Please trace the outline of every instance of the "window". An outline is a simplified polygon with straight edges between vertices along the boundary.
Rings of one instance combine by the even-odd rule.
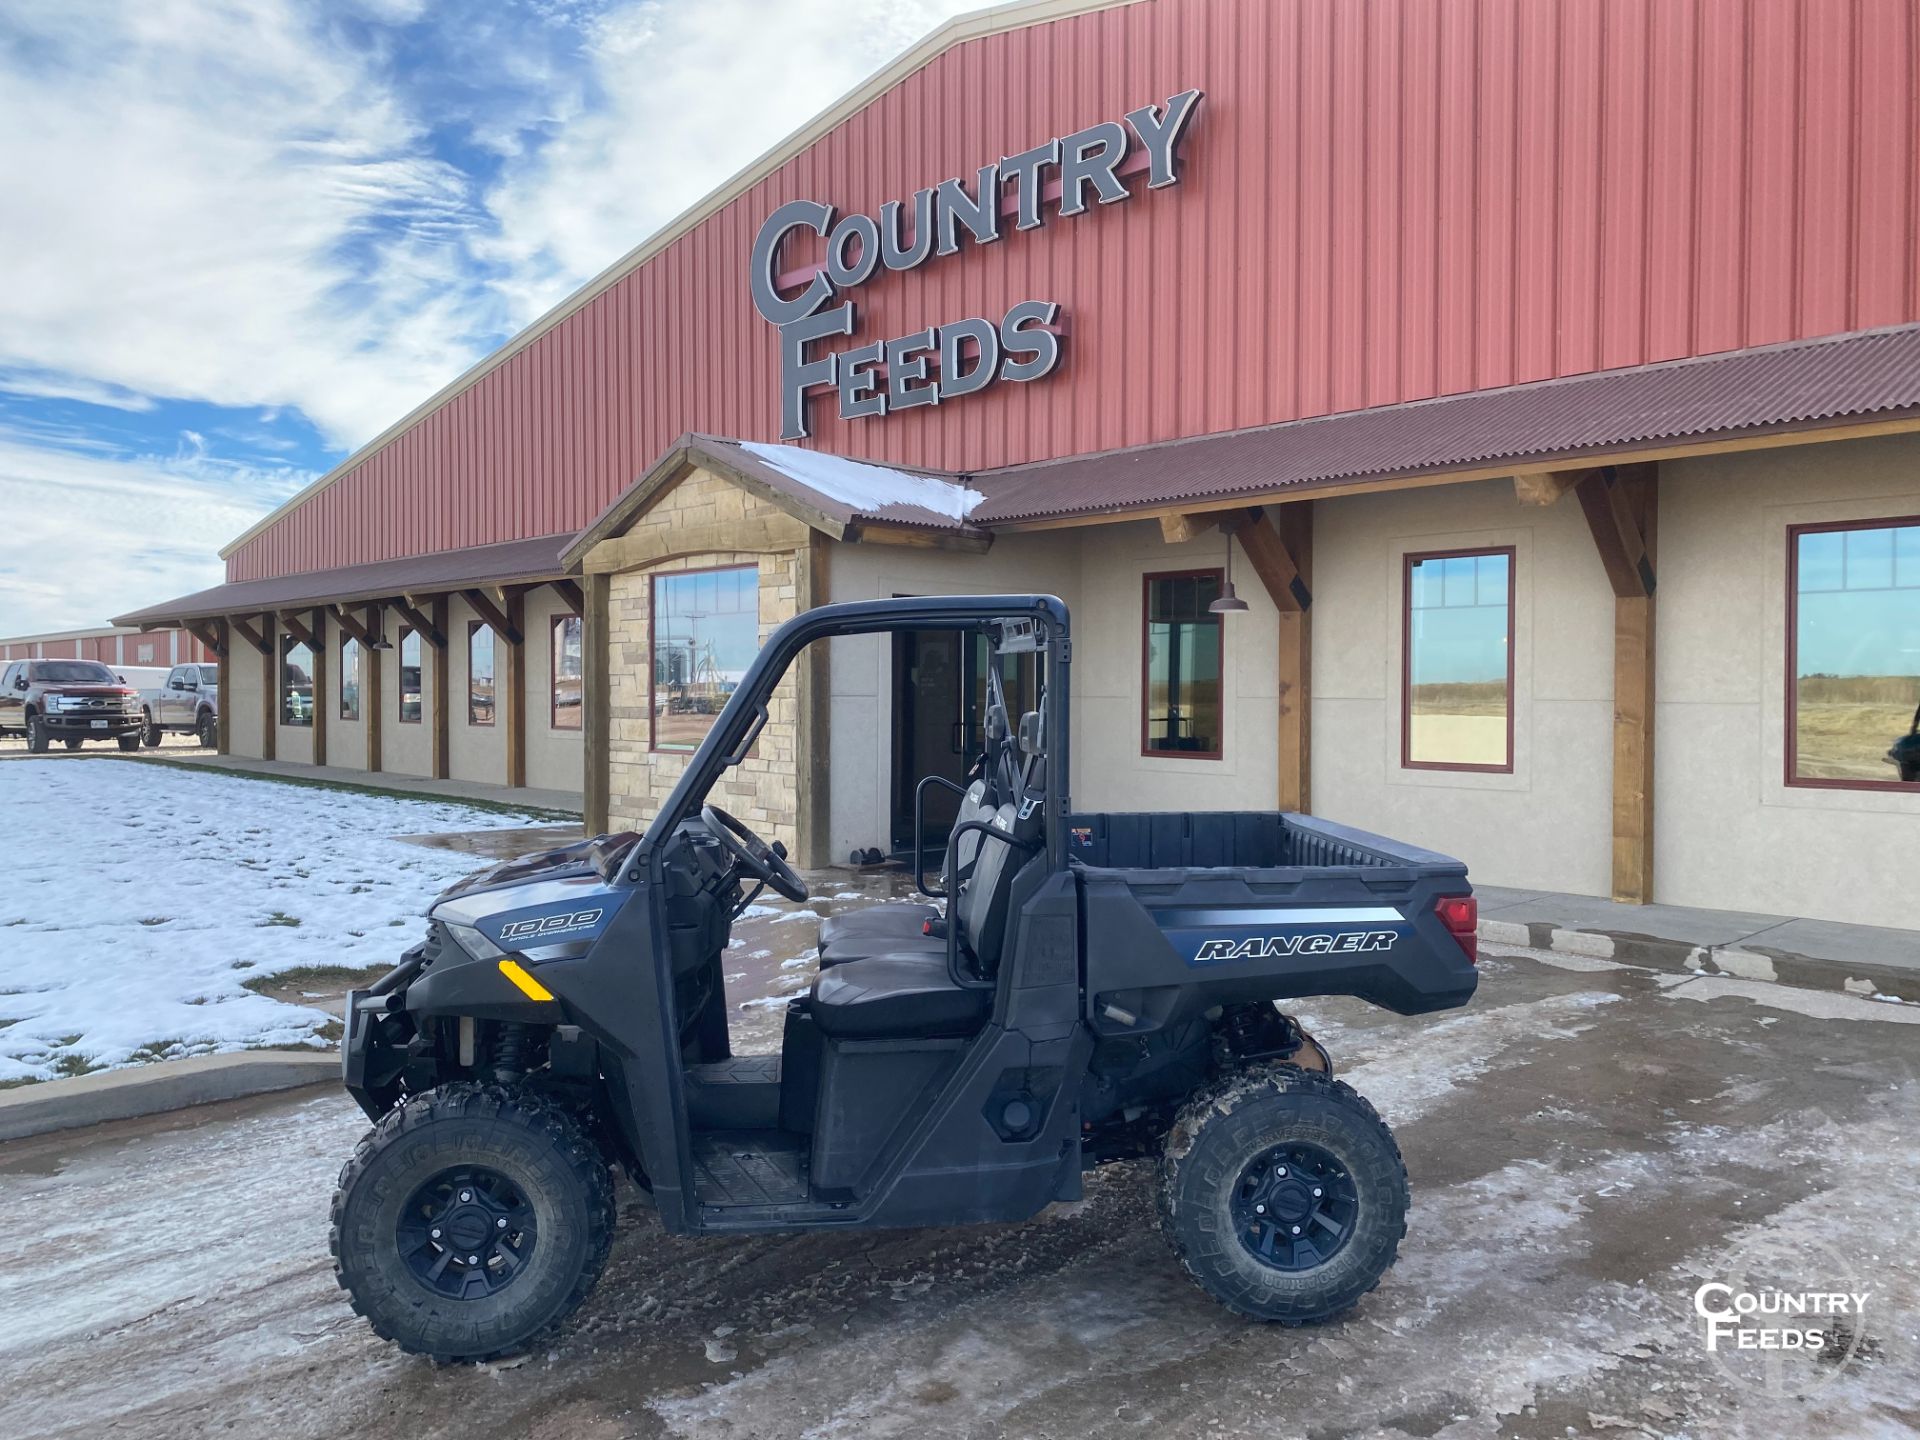
[[[651,741],[654,750],[686,752],[696,749],[755,656],[759,644],[757,568],[750,566],[653,576],[651,595],[652,661]]]
[[[398,647],[399,667],[398,720],[402,723],[420,723],[422,716],[422,675],[421,636],[410,628],[402,627],[399,634]]]
[[[1514,550],[1508,547],[1491,551],[1412,554],[1405,556],[1403,673],[1402,762],[1404,767],[1503,772],[1512,770],[1513,631],[1511,593]]]
[[[468,627],[468,725],[473,726],[492,726],[495,719],[495,646],[493,628],[484,622],[472,620]]]
[[[340,700],[339,719],[356,722],[360,717],[361,647],[358,641],[350,635],[342,634],[340,641]]]
[[[1920,789],[1920,591],[1920,516],[1837,525],[1792,527],[1789,532],[1789,679],[1786,724],[1786,783],[1833,788]]]
[[[219,683],[218,667],[214,665],[201,665],[199,669],[199,683],[203,686],[217,687]]]
[[[1222,619],[1207,608],[1221,596],[1223,573],[1215,570],[1167,574],[1150,574],[1145,577],[1143,656],[1143,753],[1215,759],[1222,755]]]
[[[312,726],[314,713],[313,656],[310,646],[291,635],[281,635],[281,662],[280,724],[299,726]]]
[[[580,730],[582,726],[583,704],[583,624],[580,616],[568,614],[554,617],[552,622],[551,649],[550,725],[555,730]]]

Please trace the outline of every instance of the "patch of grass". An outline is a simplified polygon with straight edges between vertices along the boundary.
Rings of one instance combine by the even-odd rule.
[[[8,1090],[34,1084],[43,1083],[36,1077],[31,1076],[0,1080],[0,1091]]]
[[[300,919],[280,911],[275,911],[269,918],[262,922],[259,928],[274,927],[282,927],[293,928],[298,927],[303,923]]]
[[[362,968],[328,965],[310,965],[279,971],[269,975],[249,977],[241,982],[242,987],[257,993],[286,986],[340,984],[349,988],[356,983],[375,979],[392,967],[383,965]]]
[[[579,814],[487,798],[473,798],[434,794],[299,775],[263,773],[220,765],[151,755],[123,756],[116,754],[100,758],[124,759],[134,763],[163,766],[198,773],[215,773],[248,780],[442,805],[455,805],[494,813],[562,822],[578,822]]]
[[[177,1053],[185,1050],[184,1039],[174,1039],[151,1042],[138,1048],[131,1053],[130,1062],[140,1064],[155,1063],[172,1058],[177,1058]]]
[[[70,1053],[56,1057],[52,1063],[56,1074],[63,1078],[75,1078],[105,1068],[80,1055]]]
[[[315,1032],[317,1038],[329,1044],[338,1044],[344,1033],[344,1024],[339,1020],[329,1020]]]

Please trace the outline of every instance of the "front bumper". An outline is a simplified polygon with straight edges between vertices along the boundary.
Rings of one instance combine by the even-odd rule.
[[[41,717],[43,726],[50,735],[62,738],[87,737],[103,738],[143,730],[146,719],[138,712],[49,712]]]

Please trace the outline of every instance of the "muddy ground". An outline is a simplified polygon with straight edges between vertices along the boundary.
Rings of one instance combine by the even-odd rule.
[[[1481,995],[1460,1014],[1404,1020],[1346,1002],[1313,1004],[1308,1016],[1349,1078],[1398,1130],[1414,1180],[1412,1231],[1382,1287],[1342,1322],[1294,1331],[1238,1321],[1191,1287],[1157,1234],[1139,1165],[1091,1175],[1086,1198],[1015,1227],[712,1240],[668,1238],[629,1189],[609,1273],[562,1340],[515,1366],[437,1369],[382,1345],[348,1310],[326,1263],[326,1207],[337,1170],[364,1124],[344,1095],[309,1093],[0,1147],[0,1390],[9,1434],[66,1435],[515,1437],[1032,1436],[1896,1436],[1920,1430],[1920,1256],[1911,1239],[1920,1204],[1920,1009],[1724,979],[1694,979],[1516,951],[1486,957]],[[1725,1363],[1707,1354],[1689,1300],[1702,1279],[1737,1275],[1756,1240],[1785,1243],[1800,1286],[1870,1291],[1864,1326],[1826,1357]],[[773,1011],[750,1002],[808,979],[811,924],[757,916],[729,968],[749,1035],[771,1038]]]

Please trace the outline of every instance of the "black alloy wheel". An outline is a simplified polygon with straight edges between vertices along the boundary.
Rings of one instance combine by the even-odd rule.
[[[518,1279],[533,1256],[538,1236],[537,1218],[531,1205],[509,1178],[484,1166],[460,1166],[439,1173],[420,1187],[399,1214],[395,1239],[409,1268],[425,1287],[454,1299],[474,1299],[496,1294]]]

